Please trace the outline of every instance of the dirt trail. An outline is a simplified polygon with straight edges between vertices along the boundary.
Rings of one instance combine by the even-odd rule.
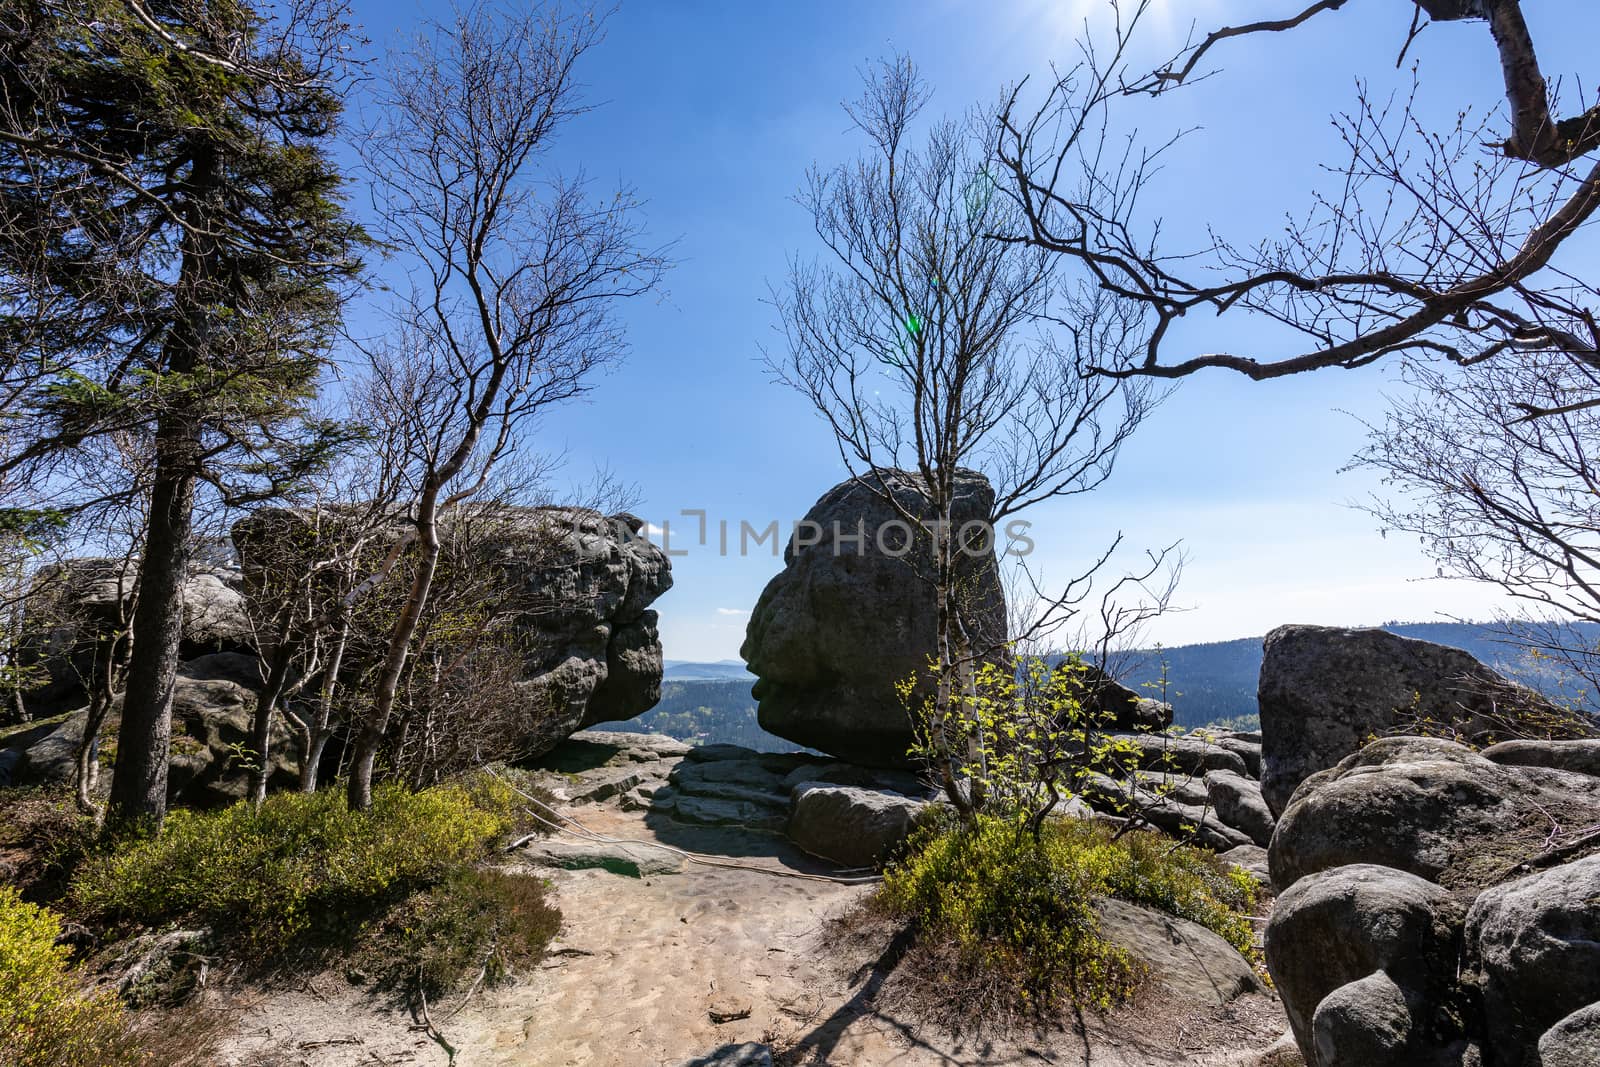
[[[793,1063],[926,1065],[1056,1063],[1087,1067],[1148,1067],[1180,1063],[1204,1067],[1248,1064],[1283,1028],[1281,1010],[1267,997],[1248,995],[1226,1008],[1186,1012],[1166,1006],[1091,1021],[1087,1038],[1060,1030],[1030,1042],[998,1044],[922,1033],[875,1007],[872,995],[883,979],[870,954],[844,961],[818,952],[817,937],[825,918],[845,908],[866,888],[690,863],[680,873],[633,878],[596,869],[550,872],[566,922],[555,952],[538,971],[507,987],[481,993],[456,1014],[457,1000],[433,1006],[433,1018],[457,1050],[460,1067],[578,1067],[582,1065],[669,1066],[729,1042],[770,1042]],[[323,975],[301,990],[276,992],[241,1007],[227,1065],[445,1064],[444,1051],[411,1026],[410,1016],[365,995],[338,975]],[[777,872],[822,873],[830,870],[776,836],[724,828],[695,827],[597,805],[574,809],[585,826],[605,835],[652,840]]]

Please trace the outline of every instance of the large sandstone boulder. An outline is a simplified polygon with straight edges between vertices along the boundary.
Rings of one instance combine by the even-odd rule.
[[[523,757],[547,752],[571,734],[596,722],[632,719],[658,703],[663,662],[655,612],[648,607],[673,584],[666,554],[642,536],[643,521],[626,513],[607,517],[586,508],[498,508],[491,514],[471,513],[474,558],[479,561],[475,576],[493,575],[497,610],[510,616],[513,635],[516,754]],[[279,562],[283,546],[311,538],[311,516],[289,509],[262,509],[236,525],[233,532],[248,593],[260,587]],[[448,544],[456,527],[447,521],[442,532]]]
[[[1536,1046],[1542,1035],[1571,1014],[1600,1000],[1600,856],[1592,856],[1488,889],[1479,895],[1467,917],[1467,972],[1480,990],[1490,1061],[1499,1067],[1540,1067]]]
[[[1112,678],[1108,673],[1092,664],[1081,664],[1070,667],[1064,666],[1057,669],[1072,672],[1086,721],[1097,728],[1112,731],[1161,731],[1172,725],[1173,709],[1170,704],[1143,696]]]
[[[18,662],[43,672],[42,682],[24,693],[25,706],[34,717],[50,717],[87,704],[87,681],[93,674],[98,642],[127,626],[136,565],[128,561],[93,557],[68,560],[42,569],[31,586],[24,606],[25,634]],[[196,561],[184,583],[185,609],[180,656],[187,659],[213,653],[248,649],[252,631],[240,585],[239,571],[221,561]]]
[[[1489,743],[1528,729],[1553,736],[1585,736],[1593,725],[1551,704],[1533,691],[1512,683],[1461,650],[1376,630],[1285,625],[1266,635],[1258,695],[1263,738],[1263,794],[1274,812],[1281,815],[1296,787],[1311,774],[1334,765],[1375,736],[1396,732],[1396,726],[1432,721],[1477,744]]]
[[[1600,1062],[1600,1002],[1575,1011],[1554,1025],[1541,1036],[1537,1044],[1540,1067],[1592,1067]]]
[[[1281,889],[1312,873],[1355,863],[1378,863],[1456,888],[1475,889],[1503,880],[1524,863],[1548,859],[1554,820],[1570,828],[1600,824],[1600,779],[1547,768],[1500,765],[1461,745],[1433,738],[1391,737],[1379,740],[1302,783],[1279,821],[1270,847],[1272,880]]]
[[[848,868],[865,868],[884,863],[907,838],[928,802],[889,791],[806,782],[793,789],[787,832],[790,840],[809,853],[830,860]]]
[[[926,678],[928,659],[936,644],[935,600],[930,582],[932,554],[927,534],[908,542],[909,527],[870,481],[852,479],[832,488],[811,508],[784,550],[785,569],[768,583],[752,612],[741,654],[758,680],[754,687],[760,725],[771,733],[859,764],[878,767],[905,767],[914,737],[912,719],[895,685],[910,677]],[[976,649],[998,651],[1006,638],[1005,606],[992,541],[985,550],[962,557],[959,577],[968,593],[965,625]],[[960,474],[952,525],[986,521],[995,498],[986,478],[975,472]],[[917,475],[886,470],[882,476],[905,513],[932,519]],[[924,683],[912,697],[919,703],[928,693]]]
[[[1210,1006],[1222,1006],[1247,993],[1259,991],[1263,984],[1248,961],[1220,935],[1194,922],[1114,898],[1096,898],[1093,903],[1102,938],[1148,965],[1152,978],[1169,997]]]
[[[1277,898],[1265,936],[1266,959],[1296,1039],[1310,1067],[1399,1067],[1442,1063],[1462,1041],[1456,981],[1465,909],[1443,888],[1410,874],[1377,865],[1357,864],[1315,874],[1302,880]]]
[[[169,801],[201,807],[223,805],[246,797],[249,770],[237,756],[250,745],[252,720],[260,681],[256,658],[241,653],[216,653],[181,664],[175,683],[172,708],[173,728],[168,783]],[[75,775],[75,753],[86,725],[87,711],[78,711],[22,750],[18,778],[23,783],[71,782]],[[276,715],[272,724],[268,760],[268,788],[287,789],[298,785],[299,741]],[[115,738],[121,700],[117,697],[102,729],[102,738]],[[109,766],[103,776],[109,782]]]

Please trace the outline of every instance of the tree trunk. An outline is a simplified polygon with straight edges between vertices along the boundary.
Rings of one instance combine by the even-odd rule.
[[[388,729],[400,681],[422,613],[428,599],[440,552],[437,524],[437,489],[430,489],[424,493],[419,509],[417,524],[421,553],[408,597],[389,640],[385,662],[376,684],[372,708],[357,737],[347,792],[348,805],[353,810],[367,810],[371,804],[372,775],[376,756]]]
[[[306,793],[315,792],[323,753],[333,733],[331,729],[333,699],[348,642],[351,624],[347,616],[341,619],[335,646],[326,668],[323,683],[318,698],[316,718],[309,724],[300,771],[299,791]]]
[[[156,469],[148,532],[139,572],[140,593],[132,621],[132,648],[108,815],[118,824],[148,822],[158,828],[166,813],[172,699],[184,621],[184,592],[195,488],[191,464],[198,442],[190,421],[176,417],[157,434]]]
[[[270,731],[272,716],[286,688],[293,652],[287,642],[280,642],[264,688],[258,697],[253,717],[250,750],[253,761],[249,772],[248,797],[252,805],[259,806],[266,796],[269,771],[268,762],[270,742]]]

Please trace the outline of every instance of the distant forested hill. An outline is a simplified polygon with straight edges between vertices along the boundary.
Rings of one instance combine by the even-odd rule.
[[[1160,682],[1162,661],[1166,662],[1168,699],[1174,706],[1175,718],[1179,725],[1193,726],[1233,719],[1247,720],[1257,714],[1256,689],[1262,658],[1262,638],[1251,638],[1144,651],[1130,655],[1125,669],[1118,665],[1124,683],[1135,686]],[[1380,628],[1396,634],[1460,648],[1504,674],[1557,698],[1580,697],[1566,673],[1554,663],[1536,661],[1487,626],[1467,623],[1390,623]],[[1600,641],[1600,626],[1585,625],[1578,628],[1591,642]],[[1159,690],[1145,690],[1159,698]]]
[[[695,744],[731,743],[762,751],[794,751],[801,747],[765,732],[756,723],[756,701],[750,695],[752,679],[746,676],[737,680],[713,679],[665,680],[662,685],[662,699],[654,709],[628,722],[598,724],[597,729],[660,733]],[[679,664],[683,667],[705,666],[718,667],[723,665],[701,665]]]
[[[1125,683],[1161,699],[1160,681],[1163,661],[1166,667],[1166,699],[1173,703],[1177,724],[1190,727],[1223,722],[1242,729],[1252,728],[1257,714],[1256,689],[1262,658],[1261,637],[1132,652],[1115,668]],[[749,692],[753,679],[736,660],[707,664],[669,660],[661,701],[654,710],[626,723],[605,724],[599,728],[666,734],[693,743],[734,743],[762,751],[790,751],[798,747],[762,730],[756,722],[756,704]],[[1575,696],[1571,681],[1555,663],[1535,661],[1487,627],[1472,623],[1386,623],[1382,628],[1394,633],[1461,648],[1507,675],[1559,698]],[[1600,641],[1600,625],[1578,628],[1591,642]]]

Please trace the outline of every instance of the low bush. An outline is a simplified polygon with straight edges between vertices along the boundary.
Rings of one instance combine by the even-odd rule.
[[[38,903],[52,903],[64,893],[74,871],[94,843],[95,821],[78,810],[71,789],[61,787],[0,788],[0,875],[18,889],[23,898]]]
[[[244,803],[214,812],[173,811],[159,836],[120,842],[110,851],[87,859],[72,882],[72,903],[89,919],[112,928],[128,925],[152,926],[177,920],[204,923],[220,936],[245,942],[252,950],[272,952],[311,932],[341,936],[413,891],[435,884],[482,857],[491,843],[517,826],[517,798],[501,779],[481,776],[412,793],[394,785],[376,788],[369,812],[350,812],[341,791],[275,794],[257,808]]]
[[[1048,821],[1036,839],[1020,818],[981,816],[973,827],[939,823],[925,827],[900,861],[890,866],[868,906],[907,926],[913,942],[912,982],[941,1001],[927,1011],[955,1024],[1017,1013],[1047,1014],[1069,1005],[1107,1007],[1132,995],[1144,974],[1142,965],[1101,937],[1093,900],[1108,895],[1188,918],[1217,932],[1247,955],[1255,955],[1247,914],[1254,902],[1253,886],[1226,873],[1209,855],[1148,832],[1116,836],[1101,824],[1063,819]]]
[[[68,967],[68,949],[55,943],[60,934],[60,921],[49,910],[24,901],[13,887],[0,886],[0,1062],[12,1067],[114,1067],[146,1063],[129,1033],[129,1022],[116,998],[107,994],[84,994],[78,987]]]
[[[461,869],[435,887],[414,895],[375,925],[357,960],[385,988],[420,989],[429,996],[441,994],[464,979],[494,985],[538,962],[561,927],[561,914],[547,899],[547,883],[539,878],[487,869]]]

